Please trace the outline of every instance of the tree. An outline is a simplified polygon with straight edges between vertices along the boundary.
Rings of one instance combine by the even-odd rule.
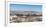
[[[23,14],[15,14],[18,16],[23,16]]]
[[[30,14],[26,14],[28,15],[24,15],[26,16],[30,16]]]
[[[34,15],[30,15],[33,16],[38,16],[36,14],[32,14]]]

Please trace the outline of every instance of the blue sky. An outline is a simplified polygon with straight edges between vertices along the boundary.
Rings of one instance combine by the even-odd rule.
[[[21,4],[10,4],[10,10],[13,10],[18,11],[16,10],[25,11],[40,11],[38,12],[42,11],[42,5],[33,5]]]

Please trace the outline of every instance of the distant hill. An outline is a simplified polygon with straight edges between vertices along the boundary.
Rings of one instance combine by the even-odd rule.
[[[42,12],[30,11],[10,11],[11,16],[12,15],[21,14],[25,15],[29,14],[30,15],[35,14],[39,13],[37,14],[42,14]]]

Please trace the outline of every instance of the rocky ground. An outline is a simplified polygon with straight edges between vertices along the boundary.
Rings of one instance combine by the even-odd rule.
[[[42,16],[10,16],[10,23],[14,23],[25,22],[38,22],[42,21]]]

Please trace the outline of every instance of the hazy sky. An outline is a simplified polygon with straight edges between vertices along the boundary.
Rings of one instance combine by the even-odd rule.
[[[10,4],[10,10],[16,10],[27,11],[42,11],[42,5],[33,5],[21,4]]]

